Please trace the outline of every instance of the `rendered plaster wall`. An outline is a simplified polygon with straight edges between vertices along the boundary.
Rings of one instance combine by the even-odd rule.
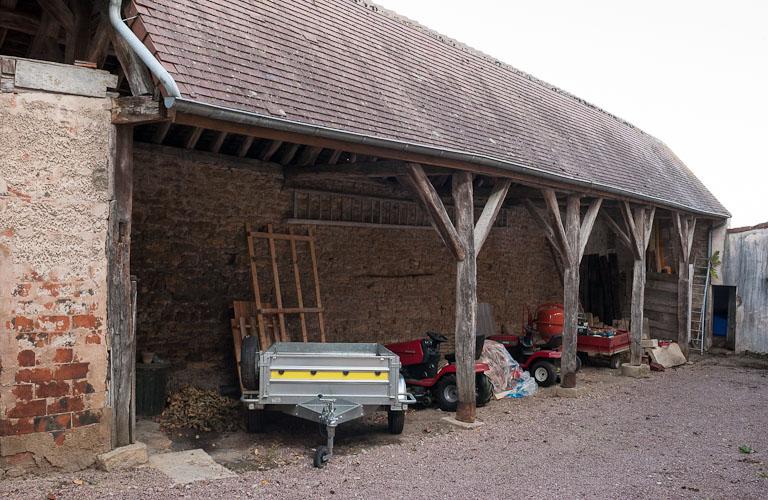
[[[105,249],[109,197],[110,100],[105,97],[85,97],[33,91],[15,91],[6,87],[0,95],[0,477],[18,475],[32,468],[78,469],[92,464],[95,454],[110,448],[109,416],[105,410],[107,389],[107,346],[105,336],[107,263]]]

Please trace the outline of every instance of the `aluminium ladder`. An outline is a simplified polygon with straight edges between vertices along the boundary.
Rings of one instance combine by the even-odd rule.
[[[691,286],[692,300],[691,325],[691,342],[694,348],[696,348],[702,353],[704,352],[705,344],[707,300],[710,282],[711,261],[707,258],[696,257],[694,261],[694,273]]]

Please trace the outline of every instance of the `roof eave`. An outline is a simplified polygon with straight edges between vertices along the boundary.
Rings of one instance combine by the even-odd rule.
[[[406,152],[472,164],[515,173],[591,191],[595,191],[624,198],[629,198],[662,207],[720,219],[731,218],[730,212],[721,213],[704,210],[668,200],[612,186],[545,171],[537,168],[484,155],[392,139],[381,138],[349,131],[284,119],[183,98],[173,98],[165,97],[165,104],[167,108],[183,113],[239,124],[264,128],[374,147],[395,151]]]

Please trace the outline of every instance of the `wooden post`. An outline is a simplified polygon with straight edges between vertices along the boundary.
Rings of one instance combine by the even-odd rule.
[[[524,200],[526,207],[534,219],[542,228],[558,259],[562,263],[564,296],[564,321],[561,366],[561,387],[566,388],[576,388],[577,352],[577,339],[579,300],[579,266],[595,221],[599,213],[602,202],[601,198],[593,199],[582,221],[581,214],[581,195],[571,193],[566,200],[566,216],[564,225],[555,191],[545,188],[542,192],[548,211],[548,217],[544,214],[529,200]]]
[[[650,238],[656,208],[649,208],[644,206],[633,208],[625,201],[619,207],[625,227],[622,227],[608,215],[604,212],[604,219],[612,230],[616,233],[620,240],[632,251],[634,259],[633,274],[633,283],[631,301],[631,342],[630,349],[631,355],[630,364],[636,366],[641,364],[643,350],[641,341],[644,310],[644,292],[646,280],[646,251]]]
[[[130,254],[133,174],[133,127],[128,125],[115,126],[115,154],[113,166],[113,191],[110,207],[107,243],[108,279],[107,322],[112,370],[111,386],[113,411],[113,446],[118,447],[130,444],[132,435],[131,420],[131,411],[135,380],[135,331],[133,327],[133,319],[130,271]]]
[[[474,211],[472,173],[461,172],[453,175],[453,196],[455,207],[455,227],[461,247],[464,251],[466,258],[457,261],[455,327],[455,339],[457,374],[458,403],[456,415],[457,420],[474,423],[476,412],[475,379],[474,369],[477,291],[476,270],[476,255],[474,245]]]
[[[679,242],[678,287],[678,300],[677,304],[678,318],[678,344],[687,360],[689,356],[690,328],[690,304],[691,298],[690,259],[696,222],[696,217],[682,215],[677,211],[673,215],[673,222],[677,238]]]

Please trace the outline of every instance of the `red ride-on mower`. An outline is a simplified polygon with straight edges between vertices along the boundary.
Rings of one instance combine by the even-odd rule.
[[[523,369],[528,371],[540,386],[545,387],[555,384],[559,378],[564,314],[562,304],[552,303],[547,303],[539,306],[534,315],[527,309],[527,320],[524,325],[522,335],[496,335],[488,338],[502,344]]]
[[[424,338],[384,346],[399,356],[401,364],[401,372],[404,376],[408,392],[412,394],[421,405],[430,406],[435,399],[442,411],[456,412],[458,400],[455,358],[453,353],[446,355],[447,364],[438,370],[440,358],[440,344],[449,341],[446,337],[438,333],[428,332]],[[489,401],[492,395],[492,384],[484,373],[490,369],[487,364],[475,362],[476,382],[476,406],[483,406]],[[476,360],[481,356],[485,336],[476,336]]]

